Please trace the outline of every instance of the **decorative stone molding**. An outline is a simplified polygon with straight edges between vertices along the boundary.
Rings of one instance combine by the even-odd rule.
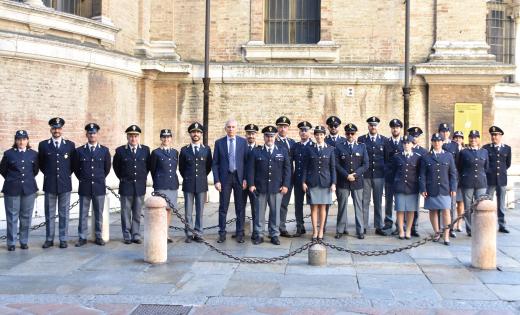
[[[428,84],[457,85],[492,85],[499,82],[506,76],[514,74],[515,66],[511,65],[497,63],[491,64],[445,64],[425,63],[416,65],[414,68],[415,73],[424,77]]]
[[[95,21],[91,19],[57,11],[50,8],[30,5],[7,0],[0,0],[0,20],[16,22],[28,25],[31,30],[36,30],[39,32],[45,32],[45,30],[57,30],[62,32],[80,35],[92,38],[99,40],[101,45],[110,47],[115,43],[116,35],[119,31],[116,27]]]
[[[45,7],[45,6],[42,0],[25,0],[24,2],[29,5],[39,7]]]
[[[136,42],[136,46],[134,51],[137,56],[141,56],[146,58],[167,59],[178,61],[180,60],[180,56],[176,52],[176,45],[174,41],[152,41],[148,42],[141,40]]]
[[[479,41],[437,41],[433,47],[434,53],[431,54],[429,58],[432,62],[450,62],[454,61],[466,63],[473,63],[492,62],[496,60],[495,56],[488,53],[489,47],[487,43]]]
[[[339,61],[339,50],[340,46],[330,41],[320,42],[317,44],[279,45],[268,45],[258,41],[253,41],[241,46],[245,60],[252,62],[263,62],[277,60],[309,60],[321,63],[334,63]]]

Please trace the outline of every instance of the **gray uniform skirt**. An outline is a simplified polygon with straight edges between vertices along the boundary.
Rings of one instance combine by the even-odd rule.
[[[308,201],[308,204],[313,205],[320,205],[324,204],[328,205],[332,204],[332,193],[330,188],[324,188],[316,186],[317,187],[309,188],[308,195],[310,197]]]
[[[451,209],[451,196],[447,195],[438,195],[438,196],[425,198],[424,207],[425,209],[432,210],[447,209]]]
[[[406,211],[406,212],[418,210],[419,206],[419,195],[417,194],[411,194],[397,193],[394,198],[395,198],[395,211]]]
[[[169,200],[173,206],[177,209],[178,209],[177,199],[178,197],[178,190],[172,190],[158,189],[160,190],[156,190],[156,191],[165,195]],[[168,204],[167,207],[168,208],[169,208]]]

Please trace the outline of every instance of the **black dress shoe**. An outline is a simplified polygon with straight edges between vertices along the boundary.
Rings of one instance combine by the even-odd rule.
[[[264,238],[262,237],[257,237],[253,240],[253,244],[256,245],[260,244],[264,242]]]
[[[276,237],[272,237],[271,239],[271,243],[275,245],[280,245],[280,243],[279,238],[275,236]]]
[[[137,244],[142,244],[142,241],[139,239],[135,239],[131,241],[134,243]]]
[[[219,235],[219,238],[217,239],[217,243],[221,243],[225,242],[226,238],[226,236],[224,235]]]
[[[9,245],[7,248],[8,251],[15,251],[15,246],[13,245]]]
[[[378,228],[379,229],[376,229],[375,233],[382,236],[386,236],[386,235],[382,230]]]
[[[45,241],[43,245],[42,244],[42,248],[46,249],[45,248],[53,247],[54,245],[53,241]]]
[[[406,238],[403,236],[399,236],[397,237],[401,240],[404,240]]]
[[[336,233],[334,237],[336,239],[340,239],[342,236],[342,234],[340,233]]]
[[[81,237],[75,245],[75,247],[80,247],[85,245],[86,243],[87,245],[87,240],[85,239],[81,239]],[[62,244],[60,241],[60,249],[62,246]],[[66,244],[63,244],[64,245],[66,246]]]
[[[243,235],[239,235],[237,236],[236,237],[236,241],[239,243],[244,243],[244,237]]]
[[[192,237],[190,236],[186,236],[185,241],[183,242],[187,243],[191,243],[192,241]]]
[[[27,244],[20,244],[20,248],[24,250],[27,250],[29,248]]]
[[[466,233],[468,237],[471,237],[471,231],[467,231]]]
[[[128,240],[124,240],[124,244],[128,244],[126,245],[131,244],[132,244],[132,241],[127,239]]]
[[[449,235],[451,238],[456,238],[456,233],[452,230],[450,230]]]
[[[358,234],[357,237],[359,239],[364,239],[365,238],[364,234]]]
[[[280,231],[280,236],[283,237],[290,238],[293,236],[287,232],[289,231]]]
[[[364,234],[368,233],[367,232],[367,229],[365,227],[363,233]]]
[[[173,243],[173,240],[171,238],[167,238],[167,243]]]
[[[68,243],[65,241],[60,241],[60,243],[59,247],[62,248],[66,248],[68,247]],[[88,241],[84,240],[84,244],[86,244],[86,242]]]
[[[199,236],[195,235],[194,237],[193,235],[193,240],[198,243],[201,243],[202,242],[202,238]]]
[[[95,243],[100,246],[105,246],[105,241],[101,238],[96,238]]]
[[[503,226],[499,228],[499,232],[504,233],[510,233],[510,231],[505,227]]]
[[[410,240],[411,238],[411,236],[405,236],[405,237],[406,240]]]
[[[417,231],[413,230],[412,232],[411,230],[411,236],[416,237],[420,237],[420,235]]]
[[[300,234],[302,235],[306,234],[306,230],[305,227],[301,227],[300,230]]]
[[[450,241],[444,241],[444,245],[449,246],[450,245]]]

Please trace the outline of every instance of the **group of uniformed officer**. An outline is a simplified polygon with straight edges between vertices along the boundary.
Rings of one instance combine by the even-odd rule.
[[[62,134],[65,121],[59,117],[49,120],[51,138],[39,143],[38,153],[30,148],[27,130],[16,131],[13,147],[5,152],[0,165],[0,173],[5,179],[3,190],[7,222],[7,243],[9,251],[14,251],[19,219],[20,223],[19,241],[22,249],[28,249],[28,235],[37,188],[35,177],[40,169],[44,175],[46,238],[42,248],[54,246],[56,208],[58,208],[60,249],[68,246],[68,228],[72,172],[79,179],[80,205],[77,247],[86,245],[88,211],[91,203],[95,220],[96,245],[105,245],[101,235],[106,179],[112,165],[119,180],[119,193],[121,197],[121,224],[124,244],[141,243],[140,224],[148,172],[152,175],[154,190],[166,195],[176,208],[178,184],[177,167],[182,177],[186,220],[196,233],[186,230],[186,242],[200,242],[203,234],[203,213],[208,187],[207,175],[212,171],[216,188],[220,194],[218,243],[226,241],[226,219],[230,196],[233,190],[237,219],[235,237],[239,243],[244,243],[245,207],[248,198],[251,205],[254,228],[251,237],[254,244],[263,243],[265,211],[269,205],[268,231],[272,244],[280,244],[278,237],[296,237],[306,234],[303,218],[304,198],[309,204],[308,174],[319,174],[321,170],[308,170],[322,165],[305,161],[316,145],[310,138],[313,127],[308,121],[298,123],[300,141],[295,141],[287,136],[291,123],[288,117],[280,116],[274,125],[263,127],[264,145],[256,145],[256,135],[260,130],[256,124],[245,125],[246,139],[237,136],[237,121],[229,120],[225,126],[226,136],[216,141],[213,156],[210,148],[201,143],[203,126],[196,121],[187,128],[191,142],[178,151],[172,147],[172,132],[169,128],[160,131],[161,146],[150,153],[150,148],[139,143],[141,130],[136,124],[126,128],[127,144],[116,148],[112,164],[109,149],[98,143],[99,124],[90,123],[85,126],[87,143],[76,148],[72,141],[63,139]],[[401,199],[402,192],[430,197],[437,190],[446,190],[450,197],[451,218],[462,204],[469,210],[472,200],[485,193],[497,195],[499,232],[509,233],[505,221],[505,195],[507,183],[507,169],[511,164],[511,148],[501,142],[503,131],[495,125],[490,128],[492,143],[481,147],[479,131],[470,131],[468,146],[463,146],[463,132],[456,131],[451,141],[449,126],[443,122],[432,138],[433,149],[428,150],[418,145],[417,140],[422,134],[420,127],[410,127],[403,138],[403,123],[398,119],[390,120],[391,136],[387,138],[378,132],[380,120],[374,116],[367,119],[368,133],[357,138],[358,127],[352,123],[344,124],[345,137],[339,135],[340,118],[331,115],[326,121],[329,133],[325,138],[326,146],[333,148],[335,174],[328,180],[333,186],[339,203],[335,238],[347,235],[347,200],[350,195],[354,204],[356,236],[362,240],[369,224],[369,207],[371,199],[374,205],[373,224],[377,235],[401,235],[404,230],[393,229],[394,195],[399,196],[399,203],[406,203],[413,199]],[[296,232],[293,236],[287,231],[286,224],[289,200],[294,189]],[[413,216],[406,216],[407,231],[417,237],[418,205]],[[411,156],[421,160],[420,170],[401,166],[420,163],[407,160]],[[466,212],[466,233],[471,236],[470,214]],[[401,165],[398,172],[406,172],[404,176],[397,176],[393,165]],[[325,133],[324,126],[315,126],[314,133]],[[445,170],[449,176],[429,176]],[[442,142],[442,150],[435,150],[435,142]],[[384,190],[386,204],[384,212],[381,204]],[[450,159],[456,167],[455,174],[450,167]],[[193,225],[193,207],[195,207],[195,222]],[[446,208],[442,205],[436,206],[440,211]],[[416,187],[406,184],[410,179]],[[326,221],[320,223],[325,230]],[[433,160],[426,162],[430,154]],[[455,236],[453,229],[449,235]]]

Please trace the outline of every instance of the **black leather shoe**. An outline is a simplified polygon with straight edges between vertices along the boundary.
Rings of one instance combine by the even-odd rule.
[[[452,230],[450,230],[449,235],[451,238],[456,238],[456,233]]]
[[[242,235],[237,235],[236,238],[237,243],[244,243],[244,236]]]
[[[398,235],[399,233],[399,232],[397,229],[395,230],[390,234],[393,235]]]
[[[449,246],[450,245],[450,241],[444,241],[444,245]]]
[[[167,243],[173,243],[173,240],[171,238],[167,238]]]
[[[499,228],[499,232],[504,233],[510,233],[510,232],[507,228],[502,226],[502,227]]]
[[[416,237],[420,237],[420,235],[417,231],[413,230],[412,232],[411,230],[411,236]]]
[[[192,237],[190,236],[186,236],[185,241],[183,242],[187,243],[191,243],[192,241]]]
[[[201,243],[202,242],[202,238],[199,236],[195,235],[194,237],[193,235],[193,240],[198,243]]]
[[[260,244],[264,242],[264,238],[262,237],[257,237],[253,240],[253,244],[256,245]]]
[[[96,238],[95,243],[100,246],[105,246],[105,241],[101,238]]]
[[[75,245],[75,247],[80,247],[85,245],[86,243],[87,245],[87,240],[85,239],[81,239],[81,237]],[[62,243],[61,241],[60,244],[60,248],[62,247]],[[67,246],[65,244],[63,245]],[[64,243],[66,242],[63,242]]]
[[[306,234],[306,230],[305,227],[301,227],[300,230],[300,234],[302,235]]]
[[[139,239],[135,239],[131,241],[134,243],[137,244],[142,244],[142,241]]]
[[[280,231],[280,236],[283,237],[290,238],[293,236],[287,232],[289,231]]]
[[[364,234],[358,234],[357,237],[359,239],[364,239],[365,238]]]
[[[15,251],[15,246],[13,245],[9,245],[7,248],[8,251]]]
[[[59,247],[62,248],[66,248],[68,247],[68,243],[65,241],[60,241],[60,243]],[[85,240],[84,240],[85,244],[84,242],[85,245],[87,241]]]
[[[349,232],[348,231],[344,231],[343,234],[345,235],[349,235]]]
[[[271,243],[275,245],[280,245],[280,242],[278,237],[272,237],[271,239]]]
[[[367,232],[367,229],[365,227],[363,233],[364,234],[368,233]]]
[[[20,247],[21,249],[26,250],[29,248],[27,244],[21,244]]]
[[[378,228],[378,230],[377,228],[375,232],[377,235],[386,236],[386,235],[382,230]]]
[[[54,245],[53,241],[45,241],[43,245],[42,244],[42,248],[47,249],[45,248],[53,247]]]
[[[334,237],[336,239],[340,239],[343,235],[340,233],[336,233]]]
[[[132,241],[130,240],[124,240],[124,244],[128,244],[127,245],[132,243]]]
[[[466,232],[468,237],[471,237],[471,231],[468,231]]]
[[[225,242],[226,238],[226,236],[224,235],[219,235],[219,238],[217,239],[217,243],[221,243]]]

